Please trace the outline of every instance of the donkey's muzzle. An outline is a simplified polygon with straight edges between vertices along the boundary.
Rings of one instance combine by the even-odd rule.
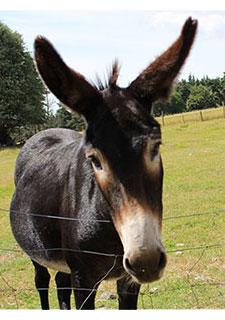
[[[164,269],[167,263],[167,259],[165,251],[163,247],[159,247],[159,248],[152,252],[134,252],[131,254],[124,255],[123,265],[125,269],[132,277],[136,282],[141,283],[149,283],[158,280],[162,277]]]
[[[147,283],[159,280],[162,276],[167,260],[165,250],[161,241],[161,222],[160,220],[161,212],[155,212],[153,213],[143,209],[139,204],[136,204],[135,211],[131,208],[129,212],[123,215],[123,219],[119,220],[116,225],[118,231],[124,248],[123,266],[127,273],[131,275],[134,280],[139,283]]]

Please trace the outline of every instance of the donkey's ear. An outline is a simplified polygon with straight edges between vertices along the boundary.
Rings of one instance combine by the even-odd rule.
[[[132,82],[128,88],[136,98],[136,99],[141,101],[147,108],[151,109],[151,106],[154,101],[168,98],[173,81],[178,74],[184,62],[190,51],[196,33],[197,27],[197,20],[193,20],[190,18],[188,18],[185,23],[182,30],[179,38],[175,41],[171,47],[161,55],[152,63]]]
[[[43,79],[47,86],[54,95],[63,103],[68,106],[71,110],[79,113],[85,116],[85,117],[88,120],[89,115],[95,110],[93,110],[101,97],[100,93],[89,83],[85,79],[82,75],[69,68],[64,62],[60,56],[56,51],[50,42],[46,39],[42,37],[37,37],[34,44],[35,50],[35,58],[37,65],[39,71]]]

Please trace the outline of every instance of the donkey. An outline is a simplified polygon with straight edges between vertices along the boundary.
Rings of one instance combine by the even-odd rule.
[[[156,100],[168,98],[173,83],[190,51],[197,30],[197,21],[188,18],[183,27],[180,36],[169,48],[152,63],[126,88],[120,88],[117,84],[119,72],[118,61],[114,64],[106,86],[101,83],[97,86],[90,83],[81,75],[68,67],[49,41],[43,37],[37,37],[35,41],[35,58],[39,72],[49,89],[65,105],[85,118],[87,125],[85,135],[67,129],[49,129],[36,134],[28,140],[21,150],[16,162],[15,179],[16,188],[11,204],[10,220],[13,233],[20,246],[30,257],[35,268],[35,284],[40,296],[42,309],[49,309],[48,292],[50,276],[47,268],[57,269],[56,280],[59,305],[60,309],[70,309],[71,290],[74,290],[76,309],[94,309],[96,291],[102,280],[117,279],[117,289],[119,300],[119,309],[136,309],[140,285],[161,279],[167,262],[166,253],[161,241],[163,168],[160,153],[161,135],[160,124],[150,116],[152,105]]]

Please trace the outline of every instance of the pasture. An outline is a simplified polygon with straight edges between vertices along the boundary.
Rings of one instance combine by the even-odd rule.
[[[163,196],[164,214],[162,238],[168,254],[168,262],[164,276],[159,282],[155,282],[149,285],[143,285],[139,297],[138,309],[225,309],[225,191],[224,187],[225,177],[225,119],[213,120],[165,125],[162,129],[163,144],[161,150],[164,167],[164,191]],[[40,309],[39,297],[34,285],[34,277],[33,266],[27,256],[22,252],[13,251],[19,248],[12,235],[10,228],[8,212],[0,211],[0,309]],[[19,148],[7,148],[0,150],[0,209],[9,209],[10,203],[14,188],[13,179],[15,160],[19,152]],[[103,282],[98,291],[96,302],[96,308],[117,309],[116,287],[114,282]],[[53,277],[50,284],[50,308],[58,308],[55,285]],[[72,308],[74,308],[74,302],[72,298]],[[50,274],[55,275],[54,270]]]

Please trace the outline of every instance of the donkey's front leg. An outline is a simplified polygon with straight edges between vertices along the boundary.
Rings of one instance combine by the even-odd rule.
[[[117,281],[117,291],[119,298],[119,309],[122,310],[136,310],[137,308],[137,304],[139,291],[140,289],[140,285],[136,283],[134,283],[130,276],[128,276]]]
[[[57,294],[58,298],[59,306],[61,310],[70,310],[71,308],[71,302],[70,304],[72,290],[71,287],[71,275],[65,273],[59,272],[56,274],[55,281],[57,285]]]
[[[50,274],[49,274],[47,269],[36,262],[32,260],[31,260],[35,268],[35,281],[36,289],[38,290],[40,298],[42,310],[48,310],[49,308],[48,291],[50,278]]]
[[[95,298],[98,286],[100,285],[99,279],[96,279],[95,275],[92,274],[93,277],[86,278],[86,274],[85,270],[83,273],[77,271],[73,271],[71,275],[71,281],[74,292],[75,299],[76,309],[81,310],[91,310],[95,309]]]

